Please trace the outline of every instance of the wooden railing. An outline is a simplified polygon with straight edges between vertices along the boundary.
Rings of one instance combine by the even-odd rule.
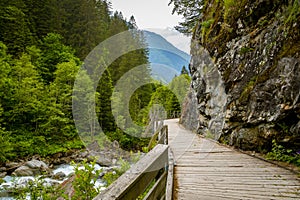
[[[168,140],[168,130],[167,126],[162,126],[158,132],[153,135],[152,140],[157,141],[157,145],[126,172],[121,176],[104,191],[94,198],[94,200],[135,200],[143,194],[144,194],[143,200],[153,200],[159,199],[172,200],[173,191],[173,170],[174,166],[173,161],[173,157],[169,148],[167,144]],[[145,191],[148,190],[147,194]],[[151,184],[153,186],[150,188]]]
[[[149,152],[156,144],[163,144],[167,145],[168,143],[168,127],[165,125],[161,125],[158,129],[153,135],[150,140],[148,147]]]

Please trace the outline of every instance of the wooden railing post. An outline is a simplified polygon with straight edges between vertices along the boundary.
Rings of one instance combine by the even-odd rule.
[[[169,151],[169,161],[168,172],[167,179],[166,192],[166,196],[165,200],[172,200],[173,198],[173,190],[174,182],[173,184],[174,176],[174,158],[173,153],[170,148]]]
[[[94,200],[114,200],[118,199],[130,200],[134,200],[141,194],[142,194],[149,185],[155,178],[161,170],[165,170],[165,168],[168,164],[168,146],[164,145],[158,144],[153,150],[148,153],[132,167],[121,176],[104,191],[94,198]]]
[[[172,200],[173,188],[173,176],[174,164],[173,155],[168,145],[168,126],[164,126],[160,127],[159,131],[156,132],[149,143],[149,147],[153,147],[152,146],[155,140],[157,145],[140,160],[126,172],[113,183],[104,191],[94,198],[94,200],[116,200],[114,199],[134,200],[142,194],[154,179],[155,180],[155,184],[146,195],[143,200],[164,199],[168,200]]]

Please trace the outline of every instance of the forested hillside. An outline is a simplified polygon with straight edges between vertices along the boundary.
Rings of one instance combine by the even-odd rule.
[[[0,143],[1,147],[0,162],[37,154],[44,156],[74,148],[81,148],[82,144],[77,134],[72,117],[72,94],[73,84],[78,71],[88,53],[103,40],[115,34],[133,28],[134,17],[130,23],[124,19],[121,13],[111,13],[110,5],[107,1],[69,0],[8,0],[2,0],[0,4],[0,94]],[[96,98],[98,119],[104,131],[113,135],[118,131],[111,113],[111,97],[113,86],[121,75],[135,66],[148,63],[148,57],[146,49],[125,54],[115,61],[104,74],[99,82]],[[147,106],[151,98],[152,86],[148,85],[136,92],[136,98],[132,100],[135,107],[131,108],[133,115],[137,115],[142,108]],[[145,42],[143,37],[137,34],[131,36],[141,43]],[[129,144],[126,148],[137,148],[139,140]],[[149,70],[144,72],[144,76],[150,78]],[[136,101],[142,102],[137,105]],[[122,137],[128,139],[126,135]]]
[[[130,118],[139,126],[145,126],[148,122],[148,114],[153,104],[160,103],[164,105],[169,116],[175,112],[180,113],[180,105],[176,96],[165,86],[151,80],[148,56],[148,51],[143,33],[137,29],[134,17],[126,21],[120,12],[112,13],[110,3],[104,0],[4,0],[0,2],[0,125],[0,162],[10,161],[35,155],[44,157],[76,148],[83,148],[83,144],[78,135],[74,122],[72,111],[73,86],[77,75],[84,84],[90,84],[92,78],[83,71],[78,72],[84,64],[85,58],[98,44],[116,34],[127,31],[131,34],[129,41],[133,40],[141,46],[146,47],[125,54],[113,61],[102,75],[95,93],[91,98],[95,98],[97,119],[108,140],[117,140],[122,148],[129,150],[138,150],[147,145],[148,140],[133,136],[129,133],[137,133],[141,135],[142,129],[126,128]],[[115,86],[121,77],[135,67],[145,65],[139,75],[130,79],[124,86],[131,85],[133,81],[145,80],[149,83],[137,89],[130,97],[129,110],[127,114],[117,113],[114,119],[112,105],[116,105],[118,111],[127,109],[123,99],[126,98],[126,90],[113,92]],[[184,81],[185,91],[188,86],[189,78],[185,70],[183,75],[174,79],[169,88],[179,88]],[[116,42],[119,46],[128,44],[128,37]],[[88,129],[86,135],[90,131],[91,141],[96,133]],[[101,146],[106,141],[98,141]],[[172,98],[165,98],[167,94]],[[107,56],[112,52],[106,52]]]

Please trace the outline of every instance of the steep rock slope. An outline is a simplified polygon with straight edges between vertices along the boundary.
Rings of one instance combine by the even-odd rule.
[[[274,138],[280,143],[296,150],[300,149],[300,0],[285,1],[277,0],[251,0],[233,1],[229,0],[219,1],[207,0],[203,9],[203,15],[195,29],[192,44],[190,69],[192,76],[192,87],[197,98],[197,108],[199,112],[198,121],[198,131],[204,134],[212,134],[218,139],[242,149],[263,151],[270,148]],[[189,121],[190,116],[193,120],[196,116],[184,115],[183,123]],[[189,110],[191,106],[187,103],[184,109]]]

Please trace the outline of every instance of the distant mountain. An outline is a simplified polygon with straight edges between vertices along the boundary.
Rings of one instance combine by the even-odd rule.
[[[160,35],[166,39],[166,40],[172,44],[177,48],[189,54],[190,54],[190,47],[191,37],[186,36],[179,32],[173,28],[167,28],[163,29],[157,28],[151,28],[149,29],[145,29],[148,31],[153,32]]]
[[[153,32],[148,31],[144,31],[144,35],[148,44],[149,48],[149,60],[151,64],[152,71],[152,75],[154,78],[167,83],[171,81],[175,76],[180,74],[182,67],[184,66],[188,67],[190,59],[190,55],[180,50],[173,45],[160,35]]]

